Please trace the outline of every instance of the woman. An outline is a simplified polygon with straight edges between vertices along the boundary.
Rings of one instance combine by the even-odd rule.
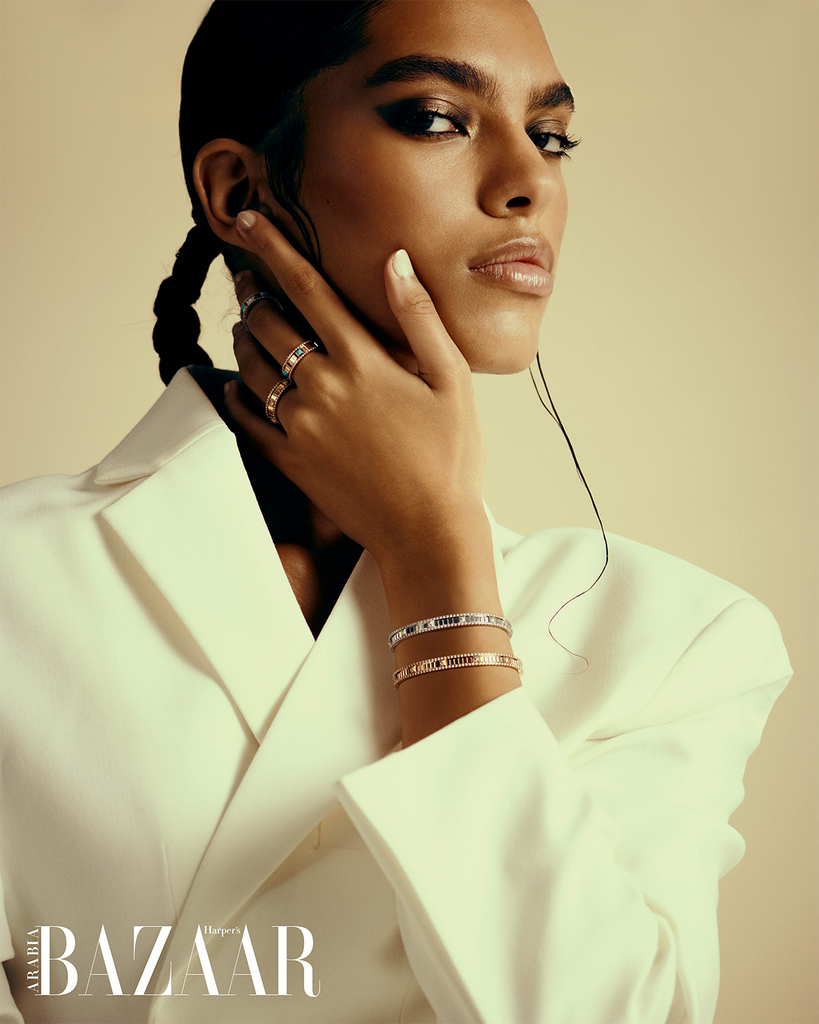
[[[715,881],[742,853],[726,818],[741,797],[742,769],[789,668],[770,614],[736,588],[648,548],[615,539],[608,569],[590,593],[567,605],[599,571],[599,535],[554,530],[523,540],[494,525],[480,502],[482,455],[469,372],[515,372],[531,363],[566,218],[560,159],[570,147],[571,99],[528,4],[215,4],[189,52],[183,84],[182,154],[197,223],[157,301],[156,342],[168,391],[140,425],[88,475],[68,481],[24,484],[6,495],[15,542],[6,571],[10,677],[25,681],[8,700],[10,842],[5,853],[11,989],[25,1020],[609,1021],[709,1020],[716,995]],[[233,271],[246,325],[235,330],[241,386],[208,369],[182,314],[219,249]],[[213,55],[242,54],[221,81]],[[434,617],[469,615],[482,622],[435,623]]]

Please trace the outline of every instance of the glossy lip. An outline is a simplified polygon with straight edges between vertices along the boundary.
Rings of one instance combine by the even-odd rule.
[[[551,294],[553,286],[552,268],[554,263],[554,255],[550,244],[542,237],[529,236],[511,240],[485,254],[480,255],[469,263],[469,270],[510,290],[546,297]]]

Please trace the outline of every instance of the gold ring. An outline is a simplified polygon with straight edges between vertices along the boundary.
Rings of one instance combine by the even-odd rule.
[[[307,355],[320,349],[320,344],[314,340],[309,340],[302,343],[290,352],[282,364],[281,371],[284,378],[291,379],[293,372],[300,361]]]
[[[273,424],[280,425],[276,415],[276,408],[279,401],[285,391],[293,384],[290,378],[284,378],[275,385],[269,393],[265,405],[265,409],[267,417]]]

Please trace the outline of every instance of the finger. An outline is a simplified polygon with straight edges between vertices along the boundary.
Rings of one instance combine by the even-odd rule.
[[[305,318],[328,350],[342,352],[360,349],[362,343],[379,348],[375,341],[348,310],[339,296],[315,268],[291,246],[281,233],[266,218],[251,211],[241,211],[236,220],[236,225],[247,247],[261,257],[289,299]]]
[[[419,374],[432,388],[444,386],[454,375],[468,370],[468,365],[446,330],[430,296],[416,276],[408,255],[402,248],[392,255],[385,264],[385,283],[389,304],[417,360]]]
[[[232,381],[225,385],[224,390],[225,408],[239,430],[264,456],[277,465],[281,457],[287,442],[286,434],[282,426],[276,425],[254,412],[243,399],[238,382]]]
[[[256,288],[249,297],[240,299],[240,318],[245,326],[249,330],[247,320],[256,304],[263,302],[267,302],[280,311],[283,311],[283,296],[277,295],[270,290],[271,286]],[[256,280],[251,270],[245,269],[237,273],[233,279],[237,294],[239,297],[239,287],[242,282],[252,280],[255,285]]]
[[[280,365],[286,357],[305,338],[296,328],[287,321],[280,310],[272,303],[266,300],[261,300],[253,305],[245,319],[252,335],[270,354],[274,362]],[[241,305],[252,295],[264,290],[262,283],[249,271],[244,271],[234,277],[234,283],[238,300]]]
[[[260,343],[239,324],[233,327],[234,343],[234,353],[243,382],[258,399],[263,402],[276,382],[282,378],[275,361]]]

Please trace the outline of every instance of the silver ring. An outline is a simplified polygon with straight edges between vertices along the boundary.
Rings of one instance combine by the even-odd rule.
[[[317,341],[307,340],[291,351],[282,364],[281,371],[284,378],[292,380],[293,372],[298,364],[306,355],[319,350],[321,346]]]
[[[286,390],[292,386],[292,381],[288,378],[284,378],[275,385],[269,393],[265,403],[265,411],[268,419],[275,425],[281,425],[276,415],[276,409],[279,401]]]
[[[252,294],[241,304],[240,311],[240,316],[245,329],[248,333],[252,333],[248,325],[247,320],[248,315],[255,305],[262,301],[268,301],[276,305],[283,312],[283,306],[279,299],[272,293],[264,291],[260,291]]]

